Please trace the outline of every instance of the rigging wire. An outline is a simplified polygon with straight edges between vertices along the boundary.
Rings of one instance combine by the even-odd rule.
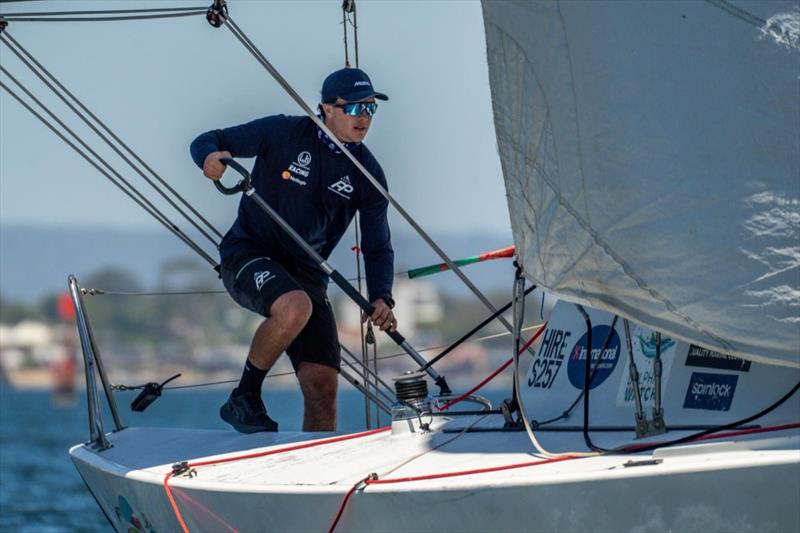
[[[16,22],[93,22],[116,21],[155,19],[176,18],[192,16],[205,14],[205,10],[201,11],[182,13],[153,15],[106,17],[86,17],[64,18],[36,17],[15,17],[7,20],[12,20]]]
[[[93,288],[81,288],[81,293],[84,295],[98,296],[102,295],[115,296],[163,296],[186,295],[202,295],[227,294],[227,291],[222,289],[215,289],[187,291],[116,291]],[[406,275],[408,271],[401,271],[394,274],[395,277],[400,277]],[[359,279],[357,277],[346,278],[350,282],[355,282]],[[447,346],[440,346],[443,348]]]
[[[360,245],[360,215],[357,211],[354,218],[354,245],[352,249],[355,253],[355,258],[357,274],[357,289],[359,294],[363,294]],[[345,59],[345,67],[350,67],[347,24],[349,19],[348,12],[355,10],[355,0],[344,0],[342,4],[342,21]],[[367,334],[363,320],[359,325],[360,332],[362,359],[362,364],[365,368],[369,366],[369,360]],[[371,412],[369,402],[365,400],[365,418],[367,430],[372,427]],[[378,388],[377,383],[366,382],[364,386]],[[357,40],[356,43],[356,67],[358,67],[358,61]],[[371,323],[369,317],[367,317],[367,323],[369,328],[371,328]]]
[[[167,387],[163,390],[182,389],[195,388],[225,384],[238,383],[238,379],[226,380]],[[471,341],[476,343],[501,337],[510,335],[512,333],[506,332],[489,335],[475,339]],[[295,371],[287,371],[278,373],[271,373],[266,376],[268,379],[287,376],[294,375]],[[138,386],[119,385],[112,385],[112,389],[121,391],[128,390],[135,390],[142,387]],[[400,353],[378,356],[377,359],[382,360],[406,356],[405,351]],[[420,352],[424,352],[439,349],[447,345],[441,345],[421,349]],[[523,329],[523,331],[530,331],[541,326],[535,325]],[[342,345],[343,350],[348,349]]]
[[[73,131],[28,90],[12,75],[0,64],[0,71],[4,74],[12,81],[30,98],[67,132],[87,151],[105,166],[117,179],[128,187],[128,190],[123,189],[130,197],[133,192],[154,211],[148,211],[148,213],[155,216],[154,212],[163,218],[156,218],[160,221],[165,224],[169,223],[168,219],[161,213],[122,176],[108,163]]]
[[[174,18],[186,17],[206,14],[208,8],[190,7],[184,8],[168,8],[133,10],[72,11],[58,12],[0,13],[0,19],[17,22],[93,22],[139,20]],[[86,16],[88,15],[103,15],[101,16]]]
[[[148,9],[135,9],[113,10],[94,10],[72,11],[36,12],[26,12],[8,13],[0,14],[3,18],[8,18],[20,16],[39,16],[43,17],[56,16],[85,15],[116,14],[158,13],[183,12],[204,10],[208,9],[204,6],[199,6],[195,7],[154,8]],[[7,3],[11,0],[3,0],[3,3]]]
[[[513,374],[514,396],[524,427],[530,441],[538,452],[549,459],[557,459],[563,457],[585,457],[598,455],[594,452],[587,453],[577,452],[570,452],[552,453],[545,449],[540,443],[536,437],[525,410],[524,402],[519,396],[521,388],[519,366],[519,357],[522,351],[519,347],[521,338],[520,333],[524,318],[524,299],[525,295],[524,291],[525,279],[522,275],[522,270],[519,266],[515,276],[513,294],[513,322],[515,330],[514,335],[514,370]],[[589,352],[591,352],[591,344],[589,344]],[[543,333],[544,328],[538,332]]]
[[[354,44],[355,66],[357,69],[359,66],[359,55],[356,10],[356,5],[355,0],[343,0],[342,5],[342,23],[344,35],[345,61],[345,66],[350,68],[349,55],[349,49],[347,35],[348,33],[347,28],[349,24],[353,28]],[[351,13],[353,18],[350,18]]]
[[[182,216],[217,248],[219,243],[201,227],[199,222],[193,219],[184,211],[162,190],[149,178],[102,133],[64,96],[67,95],[85,113],[90,117],[143,166],[163,186],[180,202],[187,208],[214,233],[221,239],[223,235],[212,225],[160,176],[137,155],[133,150],[116,135],[72,93],[45,67],[39,62],[17,41],[7,31],[3,34],[14,46],[3,41],[16,56],[63,102],[97,135]],[[59,92],[54,85],[64,93]],[[42,72],[47,78],[43,77]]]
[[[0,81],[0,87],[4,89],[16,100],[81,156],[148,213],[202,257],[212,265],[217,263],[201,249],[173,224],[156,208],[146,199],[142,200],[133,195],[118,181],[114,177],[65,136],[45,118],[36,111],[7,85]],[[104,165],[109,166],[107,162],[99,158]],[[120,175],[120,179],[125,183],[127,182]],[[75,135],[70,129],[71,134]]]
[[[499,309],[457,340],[450,345],[443,351],[420,368],[419,371],[423,371],[437,362],[447,355],[454,349],[492,321],[500,314],[508,310],[511,306],[513,301],[505,305]],[[525,292],[526,295],[535,290],[535,285],[528,288]]]

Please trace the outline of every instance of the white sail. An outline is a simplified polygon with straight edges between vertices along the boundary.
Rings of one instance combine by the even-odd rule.
[[[771,0],[742,2],[547,1],[483,1],[494,119],[516,246],[528,278],[564,299],[588,303],[705,347],[757,360],[800,366],[800,13],[794,3]]]

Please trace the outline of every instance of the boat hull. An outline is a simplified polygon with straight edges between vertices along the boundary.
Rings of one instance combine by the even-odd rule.
[[[349,501],[337,527],[338,531],[745,531],[800,531],[800,452],[797,447],[799,437],[781,437],[776,440],[761,439],[756,446],[730,442],[696,445],[636,456],[606,456],[479,474],[378,485],[357,491]],[[221,466],[203,467],[195,477],[172,477],[169,484],[182,518],[190,531],[327,531],[353,481],[308,483],[303,480],[325,460],[337,461],[330,451],[293,452],[245,480],[233,472],[211,476],[210,468],[223,470]],[[116,531],[178,531],[182,528],[166,493],[161,472],[169,472],[170,464],[136,469],[112,461],[83,445],[71,449],[73,461]],[[484,467],[468,452],[432,453],[411,474],[442,472]],[[109,436],[119,455],[121,449],[136,446],[137,434],[127,439],[124,431]],[[536,458],[522,450],[493,458],[496,463],[508,464]],[[381,438],[390,458],[394,448],[410,447],[389,434]],[[166,441],[176,446],[182,438],[181,430],[171,430]],[[286,469],[297,469],[299,483],[286,483]],[[369,458],[365,458],[362,470],[369,470]],[[187,445],[194,437],[186,430]],[[352,444],[352,453],[357,454],[358,444]],[[640,462],[623,466],[631,460]]]

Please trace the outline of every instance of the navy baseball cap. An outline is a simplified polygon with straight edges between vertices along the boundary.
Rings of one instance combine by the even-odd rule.
[[[326,103],[334,102],[338,98],[351,102],[359,101],[371,97],[385,101],[388,100],[388,96],[374,90],[370,79],[365,72],[357,68],[345,68],[332,73],[324,80],[321,91],[321,102]]]

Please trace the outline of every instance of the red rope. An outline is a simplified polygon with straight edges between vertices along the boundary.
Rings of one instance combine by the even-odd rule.
[[[437,409],[443,411],[465,399],[484,386],[510,365],[513,361],[513,357],[505,362],[488,376],[474,387],[467,392],[449,401],[442,406]],[[518,353],[520,354],[529,348],[540,336],[546,328],[547,323],[544,323],[537,331],[530,340],[526,342],[524,346],[521,347]]]
[[[353,439],[372,435],[390,430],[392,428],[389,426],[373,430],[314,441],[272,450],[243,455],[197,462],[187,464],[185,468],[190,468],[230,462],[261,457],[292,451],[345,441]],[[182,529],[183,533],[189,533],[189,530],[184,521],[179,508],[173,496],[169,483],[174,471],[170,471],[165,475],[164,482],[165,491],[171,506]]]
[[[435,474],[388,479],[369,479],[364,482],[368,485],[375,484],[386,484],[436,479],[487,473],[520,468],[536,466],[581,458],[581,456],[565,455],[554,458],[500,466]]]
[[[468,475],[480,474],[519,468],[530,467],[583,458],[589,458],[584,456],[565,455],[549,459],[484,468],[408,477],[388,479],[381,479],[370,477],[366,478],[352,487],[343,500],[334,522],[328,532],[333,532],[346,506],[352,495],[361,483],[368,485],[379,484],[387,484],[420,481]],[[751,434],[785,430],[800,428],[800,422],[761,428],[755,428],[704,436],[695,440],[697,441],[718,439]],[[632,449],[627,447],[624,451],[629,451]],[[653,444],[647,444],[643,446],[650,446]]]
[[[350,499],[353,494],[361,484],[369,485],[376,484],[386,484],[426,480],[485,473],[518,468],[536,466],[580,458],[580,456],[565,455],[560,457],[536,461],[478,469],[459,471],[428,475],[388,479],[378,479],[377,476],[370,476],[360,481],[350,489],[343,499],[336,517],[329,530],[328,533],[333,533]]]
[[[341,503],[335,518],[328,531],[328,533],[333,533],[348,503],[350,499],[354,493],[359,487],[367,482],[372,476],[368,476],[352,486],[343,499]]]

